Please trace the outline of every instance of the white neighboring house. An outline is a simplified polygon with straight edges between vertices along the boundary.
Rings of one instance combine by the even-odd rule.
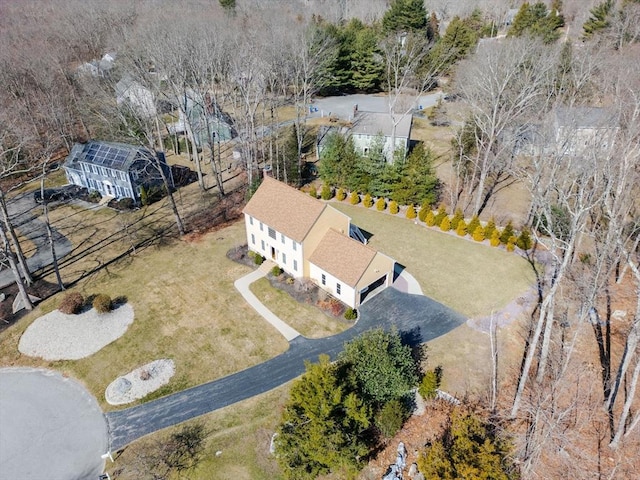
[[[155,104],[154,94],[148,89],[134,80],[126,74],[115,86],[117,104],[120,105],[125,102],[129,102],[135,112],[139,115],[145,118],[151,118],[157,116],[157,110]]]
[[[413,117],[409,114],[403,116],[384,113],[367,112],[361,111],[356,114],[353,121],[353,125],[350,130],[350,134],[356,150],[367,157],[376,138],[382,137],[384,141],[383,152],[388,162],[393,162],[393,154],[398,149],[403,150],[405,155],[408,151]],[[397,123],[394,137],[393,126],[394,122]]]
[[[356,308],[367,299],[393,283],[395,260],[348,236],[352,227],[349,217],[327,204],[266,175],[258,189],[243,210],[249,249],[271,260],[296,279],[309,278],[326,291],[352,308]]]

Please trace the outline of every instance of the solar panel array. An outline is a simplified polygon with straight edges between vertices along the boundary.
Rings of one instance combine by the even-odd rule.
[[[93,142],[89,146],[85,156],[85,161],[98,165],[116,169],[125,169],[125,165],[131,153],[129,149],[122,147],[100,143]]]

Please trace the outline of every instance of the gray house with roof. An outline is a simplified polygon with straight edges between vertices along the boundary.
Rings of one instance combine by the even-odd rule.
[[[72,148],[63,165],[68,183],[84,187],[91,191],[99,191],[103,197],[124,198],[132,198],[136,203],[140,203],[140,188],[163,187],[161,168],[170,186],[173,186],[171,171],[162,152],[154,152],[140,147],[114,142],[90,141],[85,143],[76,143]]]
[[[400,115],[391,115],[387,113],[357,111],[350,127],[326,126],[320,128],[316,143],[316,155],[319,160],[324,150],[326,142],[331,134],[338,133],[352,139],[356,151],[364,157],[368,157],[374,148],[381,148],[385,158],[388,162],[393,163],[395,151],[400,150],[405,156],[409,149],[412,124],[413,118],[412,114]]]
[[[406,155],[409,148],[409,143],[413,118],[411,114],[403,115],[392,115],[387,113],[367,112],[358,112],[354,118],[353,124],[350,130],[350,134],[357,151],[361,152],[362,156],[368,156],[371,148],[375,146],[375,141],[381,141],[384,155],[388,162],[393,162],[393,155],[396,150],[400,150]]]
[[[614,111],[608,108],[585,106],[576,106],[572,107],[558,107],[555,111],[554,119],[555,147],[557,151],[569,155],[580,154],[589,149],[599,149],[606,148],[612,142],[612,138],[618,131],[619,121]]]

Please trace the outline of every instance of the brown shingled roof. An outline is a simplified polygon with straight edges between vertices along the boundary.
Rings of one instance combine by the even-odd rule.
[[[347,236],[340,233],[333,229],[329,229],[314,251],[308,261],[352,287],[355,287],[377,253],[375,250]]]
[[[298,190],[270,177],[265,176],[260,186],[242,211],[297,242],[302,242],[326,206],[325,204]]]

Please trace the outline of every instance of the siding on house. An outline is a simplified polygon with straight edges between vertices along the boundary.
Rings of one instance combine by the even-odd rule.
[[[383,113],[361,112],[356,117],[350,132],[352,138],[356,149],[360,154],[367,156],[375,141],[381,135],[384,141],[383,148],[383,152],[388,161],[392,162],[394,153],[396,149],[402,149],[405,154],[408,150],[412,121],[412,115],[408,114],[403,117]],[[393,123],[396,122],[395,139],[393,133]]]
[[[91,141],[84,143],[76,143],[67,157],[63,166],[68,182],[92,190],[98,191],[104,196],[110,196],[117,199],[124,198],[131,198],[138,202],[140,201],[140,186],[161,186],[163,182],[158,167],[163,169],[165,175],[171,186],[173,185],[171,172],[162,153],[148,150],[130,145],[112,142]]]
[[[322,288],[351,307],[358,307],[360,300],[360,291],[385,276],[384,286],[388,286],[393,276],[394,260],[349,237],[351,218],[325,203],[269,177],[265,177],[262,183],[243,210],[249,249],[273,261],[294,278],[310,278]]]

